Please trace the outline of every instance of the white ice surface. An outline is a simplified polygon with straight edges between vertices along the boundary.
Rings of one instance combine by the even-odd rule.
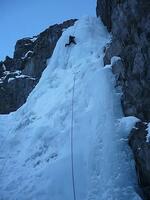
[[[146,142],[150,142],[150,123],[148,123],[148,128],[147,129],[148,133],[146,137]]]
[[[75,185],[77,200],[141,200],[135,190],[136,184],[136,179],[133,160],[127,141],[122,139],[126,138],[131,128],[129,124],[123,117],[119,97],[114,88],[114,78],[110,68],[104,68],[103,61],[103,50],[110,37],[105,28],[97,18],[86,17],[76,22],[74,26],[66,30],[58,42],[48,66],[45,70],[40,81],[28,98],[26,103],[17,111],[9,115],[4,116],[0,115],[0,141],[1,145],[0,150],[1,155],[0,164],[0,199],[7,200],[73,200],[73,196],[71,170],[71,146],[70,135],[71,131],[72,99],[73,85],[75,89],[74,98],[73,140]],[[69,47],[65,48],[65,44],[68,40],[69,35],[75,35],[77,44]]]

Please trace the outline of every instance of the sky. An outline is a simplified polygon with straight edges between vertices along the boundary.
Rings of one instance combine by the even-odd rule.
[[[45,29],[51,25],[56,23],[60,23],[68,19],[75,18],[79,18],[86,15],[95,16],[96,10],[96,0],[0,0],[0,26],[1,24],[0,33],[0,60],[4,60],[6,55],[12,57],[13,55],[15,44],[17,40],[26,37],[31,37],[38,34]]]

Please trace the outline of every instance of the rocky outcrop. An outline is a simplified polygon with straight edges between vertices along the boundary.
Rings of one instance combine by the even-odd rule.
[[[7,75],[4,80],[0,82],[0,110],[1,114],[6,114],[10,112],[18,109],[26,100],[30,92],[31,92],[35,85],[36,81],[37,80],[28,76],[23,75],[19,75],[16,73],[9,73],[11,74]]]
[[[102,16],[103,21],[107,25],[109,30],[111,30],[113,38],[112,37],[112,42],[109,47],[106,51],[105,62],[106,64],[110,63],[110,59],[114,56],[118,56],[121,57],[124,67],[125,72],[125,76],[122,83],[122,88],[123,92],[122,103],[125,115],[133,115],[143,120],[150,120],[150,94],[149,96],[150,88],[150,26],[150,2],[145,0],[113,0],[110,4],[110,0],[102,0],[98,2],[97,10],[97,14]],[[106,11],[107,13],[107,19],[106,16]],[[119,78],[122,79],[122,77]]]
[[[112,34],[112,40],[106,49],[104,61],[107,65],[111,62],[111,58],[114,56],[120,57],[112,66],[113,71],[116,75],[116,85],[121,87],[123,93],[121,101],[124,113],[127,116],[132,115],[137,117],[143,121],[150,122],[150,1],[144,0],[97,0],[97,16],[101,16],[102,20]],[[149,145],[150,144],[146,143],[145,136],[147,133],[145,125],[138,126],[138,131],[133,130],[131,134],[133,135],[130,139],[130,145],[133,151],[136,163],[136,167],[138,170],[139,182],[143,190],[145,195],[145,199],[150,199],[150,179],[149,172],[150,166]],[[140,147],[140,156],[136,153],[136,149]]]
[[[63,30],[73,25],[76,19],[65,21],[65,22],[61,24],[56,24],[50,27],[38,35],[31,38],[25,38],[18,40],[16,44],[13,58],[6,56],[6,59],[2,62],[0,62],[0,114],[5,114],[17,110],[20,106],[24,104],[29,94],[33,89],[38,82],[44,69],[45,69],[47,65],[47,61],[52,55],[54,49],[58,40],[62,36]]]
[[[148,132],[147,130],[148,126],[147,125],[149,124],[142,122],[137,122],[137,123],[134,128],[133,128],[129,137],[129,144],[133,151],[135,160],[136,162],[136,169],[138,177],[139,183],[143,191],[145,199],[149,200],[150,198],[150,145],[149,141],[147,137]]]

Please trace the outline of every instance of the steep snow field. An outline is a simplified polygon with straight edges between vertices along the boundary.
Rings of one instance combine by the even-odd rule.
[[[58,42],[48,66],[44,72],[40,81],[28,98],[26,103],[17,111],[5,116],[1,114],[0,119],[0,200],[74,200],[73,193],[71,146],[73,141],[73,166],[76,200],[139,200],[141,199],[136,192],[136,180],[133,159],[127,144],[127,135],[137,119],[132,117],[124,118],[121,110],[120,99],[120,94],[115,91],[114,86],[114,78],[112,74],[110,65],[104,68],[103,62],[104,48],[111,39],[100,20],[92,17],[86,17],[76,22],[74,26],[64,31],[63,35]],[[77,44],[66,48],[64,44],[68,42],[69,35],[75,35]],[[71,143],[71,129],[73,138]]]

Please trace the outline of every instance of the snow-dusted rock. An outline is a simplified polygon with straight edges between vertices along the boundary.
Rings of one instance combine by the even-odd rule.
[[[32,38],[25,38],[17,41],[15,48],[14,57],[12,58],[6,56],[6,59],[2,62],[0,62],[0,100],[1,104],[0,105],[0,114],[8,113],[17,110],[20,106],[24,104],[29,94],[32,90],[39,80],[43,71],[47,65],[47,61],[51,56],[58,40],[62,34],[63,30],[74,24],[75,20],[68,20],[61,24],[58,24],[51,26],[37,36],[35,36]],[[15,79],[14,73],[16,73],[16,70],[20,70],[27,78]]]

